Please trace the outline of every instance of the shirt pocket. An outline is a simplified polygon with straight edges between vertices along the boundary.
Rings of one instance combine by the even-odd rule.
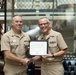
[[[11,51],[14,53],[15,53],[17,48],[19,44],[20,43],[16,40],[10,40]]]
[[[57,42],[56,37],[50,37],[50,39],[48,41],[49,47],[56,47],[57,46]]]
[[[57,43],[56,37],[54,37],[56,36],[52,37],[48,40],[49,44],[49,48],[48,53],[55,53],[59,51],[59,49]]]

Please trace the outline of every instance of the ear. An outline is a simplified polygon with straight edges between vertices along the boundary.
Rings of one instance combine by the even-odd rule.
[[[49,28],[52,28],[52,22],[49,22]]]
[[[11,26],[12,28],[13,24],[11,21]]]

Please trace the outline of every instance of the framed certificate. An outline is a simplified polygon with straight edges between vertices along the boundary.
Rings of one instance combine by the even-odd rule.
[[[43,41],[39,40],[36,40],[38,41],[30,41],[30,50],[29,51],[30,55],[46,55],[47,54],[48,46],[48,42],[46,41],[41,40]]]

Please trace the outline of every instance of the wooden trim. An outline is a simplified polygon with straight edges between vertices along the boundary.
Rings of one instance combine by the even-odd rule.
[[[5,1],[4,4],[4,13],[5,11],[4,16],[4,21],[5,27],[4,34],[6,31],[6,9],[7,7],[6,2],[7,4],[6,0],[3,1]]]
[[[12,18],[14,15],[14,0],[12,0]]]

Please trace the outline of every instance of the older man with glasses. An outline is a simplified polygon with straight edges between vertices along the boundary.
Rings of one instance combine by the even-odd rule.
[[[49,21],[50,20],[45,17],[42,18],[41,17],[38,21],[38,25],[42,33],[39,37],[38,40],[47,40],[48,42],[48,53],[45,55],[39,56],[42,58],[41,71],[41,75],[64,75],[64,69],[62,63],[63,57],[67,52],[67,48],[68,48],[63,38],[61,33],[53,30],[51,27],[52,27],[51,24],[51,22]],[[36,60],[40,57],[34,57],[33,60]]]

